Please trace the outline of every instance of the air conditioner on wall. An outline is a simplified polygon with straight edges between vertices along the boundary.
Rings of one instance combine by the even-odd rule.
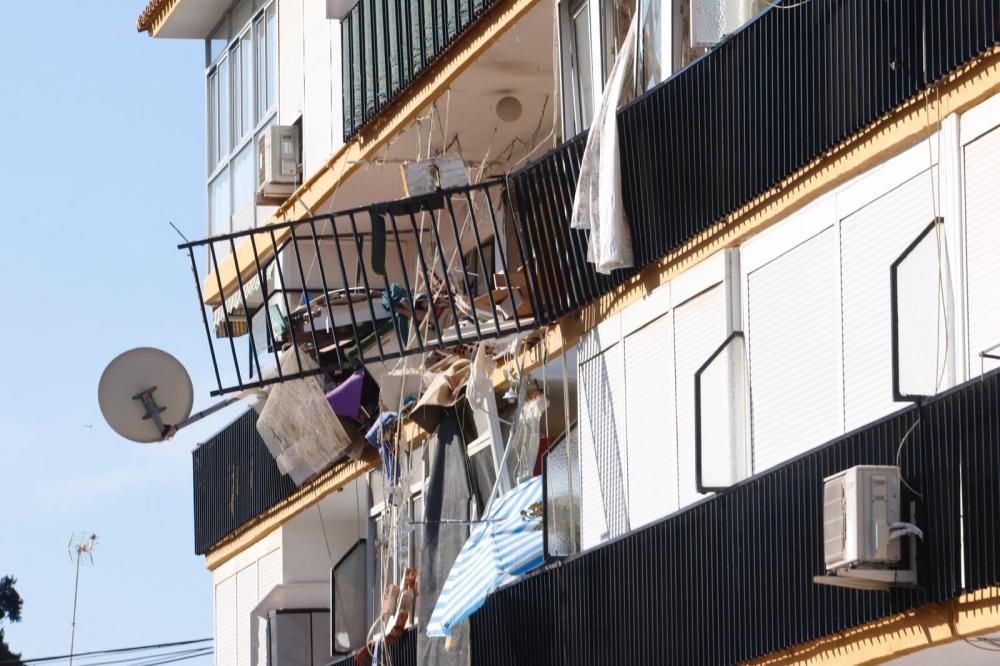
[[[257,158],[257,203],[281,203],[295,191],[298,180],[298,166],[301,160],[300,143],[298,128],[293,126],[272,126],[267,128],[258,136],[256,144]]]
[[[828,575],[814,577],[816,583],[866,589],[886,589],[894,585],[912,585],[916,583],[915,538],[922,538],[922,533],[915,525],[901,521],[901,476],[899,467],[862,465],[845,470],[824,479],[823,502],[823,545],[825,566]],[[899,568],[903,561],[903,542],[909,538],[909,569]]]

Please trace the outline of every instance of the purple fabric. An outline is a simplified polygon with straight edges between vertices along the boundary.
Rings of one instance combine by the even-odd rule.
[[[326,394],[326,398],[332,410],[339,416],[354,419],[359,419],[363,387],[365,378],[365,372],[363,368],[359,368],[350,377]]]

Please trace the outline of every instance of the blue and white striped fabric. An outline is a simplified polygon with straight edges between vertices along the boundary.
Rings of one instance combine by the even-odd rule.
[[[433,637],[446,637],[451,635],[452,629],[482,606],[490,593],[497,589],[506,576],[520,576],[544,563],[543,528],[541,516],[533,516],[532,505],[542,503],[542,477],[535,477],[524,482],[497,501],[484,522],[478,524],[458,555],[435,606],[427,627],[427,635]],[[522,510],[530,516],[522,517]]]

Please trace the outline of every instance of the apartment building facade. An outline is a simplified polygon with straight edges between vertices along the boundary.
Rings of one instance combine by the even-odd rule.
[[[995,397],[1000,338],[995,210],[1000,197],[1000,6],[995,0],[745,2],[482,0],[205,2],[152,0],[138,23],[154,37],[205,40],[207,238],[182,247],[193,267],[217,384],[212,394],[268,393],[263,407],[248,412],[194,452],[196,548],[213,572],[217,664],[394,663],[635,663],[974,662],[1000,629],[994,509],[1000,496]],[[917,572],[869,590],[826,579],[824,480],[859,465],[898,469],[899,521],[920,528],[891,572]],[[509,575],[448,641],[426,631],[458,550],[499,498],[534,475],[542,476],[543,563],[526,575]],[[588,257],[589,233],[572,225],[590,126],[613,127],[619,158],[611,159],[634,258],[628,267],[600,273]],[[342,444],[333,454],[308,458],[276,424],[317,422],[305,395],[280,393],[306,383],[328,400],[341,425],[315,431]],[[398,596],[412,567],[418,596],[400,622]],[[390,412],[392,436],[362,440]],[[338,409],[347,387],[360,387],[349,417]]]

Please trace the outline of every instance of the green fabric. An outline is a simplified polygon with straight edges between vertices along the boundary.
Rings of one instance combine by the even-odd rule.
[[[268,310],[274,336],[278,339],[283,339],[288,331],[288,322],[277,305],[271,305]]]

